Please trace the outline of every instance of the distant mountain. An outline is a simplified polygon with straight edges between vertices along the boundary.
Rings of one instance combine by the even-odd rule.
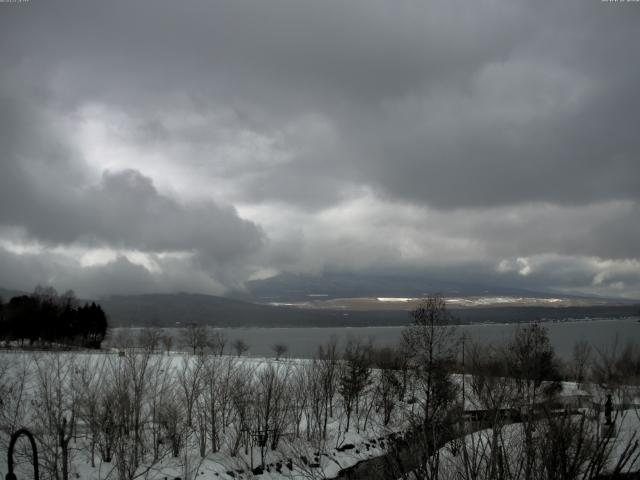
[[[258,304],[227,298],[206,295],[182,293],[178,294],[163,294],[116,296],[102,298],[99,302],[109,317],[111,326],[143,326],[147,325],[170,326],[179,326],[193,323],[215,326],[235,327],[314,326],[330,326],[396,325],[408,322],[407,311],[387,312],[346,312],[342,310],[314,310]]]
[[[107,314],[112,326],[183,326],[191,323],[222,327],[279,327],[382,326],[405,325],[411,323],[407,310],[360,310],[300,308],[259,304],[213,296],[181,293],[180,294],[115,296],[100,299],[100,303]],[[503,323],[539,320],[558,320],[572,318],[638,316],[640,305],[597,305],[593,306],[548,307],[497,307],[451,308],[450,312],[460,323],[477,322],[494,322]]]
[[[361,275],[353,274],[327,273],[318,276],[284,273],[267,279],[247,282],[247,293],[237,294],[237,297],[256,301],[299,302],[322,296],[329,298],[394,297],[421,297],[431,294],[442,294],[446,296],[513,296],[535,298],[546,298],[555,294],[501,286],[483,285],[430,278],[425,276]]]
[[[335,298],[377,296],[418,297],[434,291],[443,292],[448,296],[492,295],[536,297],[544,298],[547,294],[522,290],[479,287],[449,283],[431,291],[427,283],[393,282],[387,277],[369,281],[348,276],[335,276],[321,280],[303,276],[280,276],[270,281],[250,282],[248,295],[243,299],[184,293],[170,294],[120,295],[105,297],[98,300],[108,317],[111,326],[156,326],[174,327],[193,323],[221,327],[277,327],[382,326],[405,325],[411,322],[407,310],[410,306],[378,308],[374,299],[370,307],[331,306],[331,302],[316,302],[314,295],[326,295]],[[572,302],[562,306],[478,306],[471,308],[459,308],[450,304],[450,312],[460,322],[520,322],[544,319],[557,320],[571,318],[637,316],[640,312],[640,305],[621,302],[606,303]],[[6,303],[13,296],[26,294],[19,291],[0,289],[0,294]],[[268,303],[288,303],[289,301],[303,303],[304,307],[273,305]]]

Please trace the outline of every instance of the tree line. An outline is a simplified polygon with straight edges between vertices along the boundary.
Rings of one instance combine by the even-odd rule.
[[[6,344],[18,343],[22,347],[27,341],[29,346],[47,347],[56,346],[79,346],[87,348],[99,348],[106,335],[108,325],[107,316],[101,307],[94,302],[81,304],[72,290],[60,295],[51,287],[37,287],[32,294],[12,297],[6,304],[0,297],[0,340]]]

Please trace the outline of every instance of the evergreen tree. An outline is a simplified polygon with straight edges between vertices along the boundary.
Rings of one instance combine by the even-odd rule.
[[[70,290],[60,297],[53,288],[45,288],[38,285],[33,294],[14,297],[6,304],[0,300],[0,340],[11,341],[19,341],[23,344],[26,339],[32,345],[36,343],[44,345],[58,344],[82,346],[92,348],[99,348],[106,335],[108,324],[106,314],[99,305],[94,302],[79,306],[74,293]]]

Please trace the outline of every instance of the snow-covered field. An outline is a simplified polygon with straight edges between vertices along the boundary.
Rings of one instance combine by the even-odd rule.
[[[478,472],[476,478],[491,478],[481,474],[491,472],[490,462],[495,458],[492,454],[494,443],[498,448],[504,462],[501,468],[510,471],[514,478],[521,478],[523,466],[523,446],[525,442],[525,430],[522,423],[507,424],[497,432],[492,429],[485,429],[465,436],[458,441],[451,442],[440,450],[440,478],[445,479],[468,478],[464,476],[471,470]],[[640,431],[640,418],[635,409],[619,411],[615,421],[617,433],[602,448],[608,453],[604,470],[611,472],[625,458],[625,450],[639,439]],[[580,471],[584,472],[592,461],[597,460],[587,448],[581,453],[573,446],[564,453],[568,464],[575,458],[582,458]],[[622,471],[640,471],[640,464],[634,454]],[[593,429],[594,438],[597,438],[598,423],[591,420],[585,428]],[[549,433],[543,426],[534,431],[534,435],[544,435]],[[583,419],[579,414],[571,418],[575,426]],[[535,468],[543,469],[538,463]],[[510,452],[506,456],[501,452]],[[544,459],[538,460],[543,463]]]
[[[344,409],[334,390],[329,412],[314,412],[309,395],[306,372],[310,372],[312,361],[293,359],[240,358],[232,356],[202,357],[175,353],[150,355],[143,374],[143,353],[89,353],[1,352],[0,357],[0,386],[2,390],[0,451],[6,452],[10,433],[25,425],[36,435],[41,462],[61,462],[55,431],[64,420],[75,423],[69,445],[70,477],[91,480],[119,479],[122,475],[116,462],[117,446],[112,444],[112,461],[104,460],[106,437],[103,419],[132,414],[139,402],[141,431],[147,438],[136,469],[137,477],[148,479],[231,479],[245,478],[288,479],[329,478],[359,461],[385,454],[388,434],[406,427],[404,415],[392,414],[385,426],[376,405],[373,387],[359,399],[358,412],[353,412],[347,432]],[[271,448],[272,437],[262,449],[256,433],[264,426],[279,430],[276,449]],[[139,399],[127,398],[125,406],[117,404],[123,400],[109,396],[122,380],[131,382],[121,393],[130,397],[136,396],[136,380],[141,380]],[[24,457],[18,468],[24,478],[30,478],[29,458]],[[7,474],[6,454],[0,457],[0,478]],[[209,375],[216,375],[218,383],[209,398],[206,392],[212,379]],[[317,419],[323,420],[326,415],[326,435],[321,435]],[[220,422],[216,434],[211,434],[214,422]],[[213,448],[211,440],[214,435],[218,444]],[[171,406],[174,418],[165,413]],[[241,427],[255,432],[241,432]],[[101,404],[100,397],[109,397]]]
[[[371,458],[387,454],[393,436],[407,431],[419,410],[420,396],[409,384],[401,394],[396,383],[384,383],[382,371],[372,370],[350,406],[339,386],[340,362],[316,362],[309,360],[186,355],[182,353],[152,354],[133,352],[84,353],[0,352],[0,477],[7,475],[6,452],[10,432],[26,426],[36,435],[42,471],[60,469],[63,452],[59,441],[66,438],[71,478],[98,480],[129,478],[159,479],[237,479],[241,478],[288,479],[333,478],[344,469]],[[610,448],[613,463],[640,428],[639,410],[640,400],[637,389],[627,388],[614,391],[613,404],[619,434]],[[564,382],[556,400],[586,414],[605,402],[606,392],[595,386]],[[474,390],[472,376],[452,375],[459,404],[463,398],[466,412],[486,408]],[[463,467],[459,441],[441,448],[442,478],[454,478]],[[492,429],[485,429],[464,437],[463,443],[477,452],[480,444],[484,450],[479,458],[490,459]],[[522,444],[522,423],[505,425],[500,433],[505,445]],[[19,448],[18,478],[31,478],[29,459]],[[592,426],[600,425],[603,413],[590,419]],[[329,374],[335,375],[329,388],[325,383]],[[135,442],[136,428],[141,438]],[[266,443],[260,440],[266,430]]]

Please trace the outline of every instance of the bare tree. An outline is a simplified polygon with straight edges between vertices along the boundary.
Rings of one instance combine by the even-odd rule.
[[[35,420],[37,424],[36,430],[40,432],[41,456],[44,462],[45,469],[52,478],[64,480],[68,480],[71,461],[70,443],[74,436],[79,404],[78,399],[78,388],[75,369],[76,365],[75,356],[54,354],[35,357],[36,374],[35,383]]]
[[[269,363],[257,373],[254,409],[255,421],[255,430],[261,436],[260,445],[262,465],[264,463],[266,448],[270,446],[272,450],[276,449],[281,436],[287,429],[289,417],[290,393],[287,383],[290,370],[289,366],[275,366]]]
[[[525,480],[530,480],[534,474],[535,470],[537,450],[534,435],[536,428],[535,410],[538,404],[550,398],[562,388],[559,382],[559,373],[553,350],[550,344],[546,328],[538,323],[533,323],[526,326],[518,326],[508,347],[509,375],[514,378],[519,400],[518,405],[523,412],[523,423],[525,444],[524,475]]]
[[[169,444],[171,453],[174,458],[179,458],[186,441],[188,428],[185,422],[185,418],[177,395],[171,395],[164,398],[161,408],[159,419],[164,433],[163,437]]]
[[[600,388],[600,393],[604,396],[611,394],[618,397],[626,403],[633,403],[632,399],[637,393],[637,386],[640,382],[640,349],[636,343],[628,342],[621,350],[617,337],[611,345],[597,350],[593,358],[591,366],[593,379]]]
[[[229,449],[232,456],[236,456],[243,442],[246,450],[249,446],[249,434],[255,425],[253,424],[255,416],[253,410],[256,403],[253,398],[256,387],[254,383],[254,371],[244,363],[238,366],[238,373],[234,378],[231,388],[231,399],[233,407],[235,425],[234,434],[231,438]]]
[[[144,327],[138,334],[137,343],[141,348],[150,352],[155,352],[158,348],[160,344],[162,339],[163,333],[161,329],[157,327]]]
[[[509,374],[515,379],[523,406],[530,408],[543,399],[557,392],[560,386],[558,382],[560,376],[553,349],[550,344],[547,329],[539,323],[534,323],[524,326],[518,326],[508,347]]]
[[[370,364],[370,349],[358,341],[350,339],[345,347],[344,358],[339,377],[339,392],[341,396],[343,408],[346,415],[346,425],[345,430],[349,431],[352,412],[355,410],[358,414],[361,396],[365,388],[369,385],[371,373]]]
[[[114,455],[117,438],[119,434],[119,421],[115,407],[118,397],[115,380],[112,369],[108,368],[102,379],[101,394],[97,399],[95,423],[94,427],[96,431],[96,442],[101,458],[102,462],[111,463]]]
[[[324,374],[320,361],[316,358],[310,363],[304,366],[303,369],[305,379],[304,382],[306,389],[308,401],[305,411],[306,427],[306,436],[307,440],[315,440],[326,437],[325,420],[328,415],[327,394],[325,389]]]
[[[484,346],[471,348],[469,353],[470,387],[470,400],[477,409],[478,417],[472,423],[483,430],[469,435],[457,442],[459,454],[451,457],[455,478],[472,479],[512,479],[571,480],[575,479],[616,478],[634,469],[640,456],[636,432],[628,440],[618,437],[615,428],[602,429],[598,403],[588,404],[577,411],[572,406],[564,407],[551,395],[558,390],[554,386],[555,369],[552,350],[544,339],[545,331],[532,331],[530,326],[517,331],[506,351]],[[512,417],[511,405],[523,407],[523,419]],[[613,379],[620,379],[619,373],[605,375],[604,385],[611,386]],[[624,414],[619,410],[613,419],[613,424],[622,425]],[[616,368],[602,364],[599,368],[604,372],[610,372]],[[607,358],[615,364],[615,355]]]
[[[426,298],[409,314],[415,323],[404,330],[402,338],[403,350],[407,353],[412,370],[413,380],[418,391],[414,400],[421,406],[419,414],[412,417],[414,457],[417,461],[419,474],[429,480],[438,478],[440,461],[439,446],[447,436],[448,430],[451,426],[450,416],[457,397],[456,387],[449,374],[455,362],[459,342],[455,328],[452,324],[452,319],[447,310],[444,297],[435,295]]]
[[[241,339],[237,339],[233,344],[233,350],[235,351],[236,355],[240,357],[241,356],[249,350],[249,346],[248,345],[245,341]]]
[[[207,424],[207,433],[212,452],[217,452],[221,446],[221,440],[231,421],[232,401],[233,389],[238,371],[238,360],[233,357],[212,356],[206,358],[202,374],[203,386],[200,404],[201,414]]]
[[[169,334],[164,334],[161,338],[160,340],[166,353],[170,352],[173,345],[173,337]]]
[[[402,368],[405,363],[401,358],[400,353],[388,348],[384,348],[379,350],[374,351],[373,364],[377,369],[377,374],[374,378],[375,390],[373,397],[377,400],[377,407],[382,410],[383,419],[383,425],[388,425],[391,420],[392,413],[398,403],[398,399],[402,394]]]
[[[321,404],[322,408],[319,413],[320,415],[321,434],[322,438],[326,438],[328,419],[333,417],[333,413],[334,399],[336,395],[340,365],[338,353],[338,342],[335,336],[324,346],[319,346],[316,359],[313,365],[318,367],[318,379],[321,389]]]
[[[200,394],[202,387],[202,376],[204,373],[204,364],[201,356],[194,358],[183,358],[181,366],[177,370],[178,380],[178,384],[181,398],[181,402],[184,407],[186,416],[186,423],[189,428],[193,427],[193,417],[197,399]]]
[[[187,449],[183,449],[181,466],[182,476],[181,478],[185,480],[194,480],[198,475],[199,470],[203,463],[205,457],[195,455]]]
[[[9,431],[12,432],[25,425],[29,411],[28,402],[28,387],[31,377],[32,355],[20,354],[13,356],[4,355],[0,355],[0,424]],[[8,443],[7,439],[4,435],[0,435],[0,450],[6,451],[8,448]]]
[[[108,344],[113,347],[117,348],[122,351],[133,348],[135,343],[135,338],[133,337],[132,330],[127,328],[119,328],[117,329],[113,329],[109,334]]]
[[[287,353],[288,349],[288,345],[287,347],[286,345],[281,343],[277,343],[272,346],[272,349],[275,355],[276,360],[278,360]]]
[[[204,352],[210,343],[209,331],[206,326],[191,324],[181,329],[180,334],[181,344],[189,350],[194,355],[200,352]]]
[[[226,346],[228,342],[228,339],[224,332],[218,331],[214,331],[210,333],[208,340],[209,344],[208,345],[213,354],[219,356],[223,355]]]
[[[82,365],[77,368],[77,384],[80,395],[78,405],[78,418],[84,425],[86,429],[86,441],[88,445],[91,466],[95,468],[95,459],[96,449],[99,443],[101,431],[100,410],[100,405],[101,397],[105,396],[104,385],[107,363],[105,357],[94,363],[90,363]]]
[[[586,340],[582,340],[575,343],[573,347],[573,352],[570,365],[570,372],[571,376],[576,382],[580,383],[584,382],[589,375],[588,369],[592,356],[592,347]]]
[[[163,407],[165,399],[175,395],[176,383],[176,373],[171,361],[167,357],[159,356],[153,356],[150,360],[148,371],[147,389],[145,389],[144,408],[144,415],[146,427],[145,435],[150,441],[151,445],[150,449],[152,453],[152,461],[157,462],[163,454],[162,449],[163,434],[161,422],[161,416],[163,412]]]
[[[292,420],[294,425],[296,438],[300,438],[300,431],[303,420],[309,401],[309,393],[310,387],[308,383],[309,379],[306,370],[303,366],[297,366],[292,369],[290,377],[290,383],[292,392],[291,397],[291,404]]]
[[[145,434],[144,429],[146,421],[145,401],[150,372],[153,371],[150,367],[151,354],[147,352],[139,353],[132,351],[126,351],[124,355],[109,359],[111,403],[107,406],[109,410],[112,424],[108,428],[115,430],[115,434],[110,431],[107,437],[114,439],[113,447],[118,474],[122,480],[131,480],[136,477],[138,469],[145,463]],[[151,464],[147,464],[147,468],[151,468]]]
[[[507,355],[503,349],[488,345],[470,344],[466,350],[465,370],[471,375],[465,376],[465,389],[462,396],[466,405],[468,417],[462,417],[456,434],[461,436],[479,429],[485,429],[486,434],[474,434],[466,436],[463,441],[456,440],[452,443],[458,448],[461,460],[458,467],[459,478],[480,479],[504,479],[505,472],[502,453],[505,449],[503,430],[506,424],[519,420],[516,415],[513,419],[514,412],[510,409],[517,394],[513,380],[506,376],[509,368]]]

